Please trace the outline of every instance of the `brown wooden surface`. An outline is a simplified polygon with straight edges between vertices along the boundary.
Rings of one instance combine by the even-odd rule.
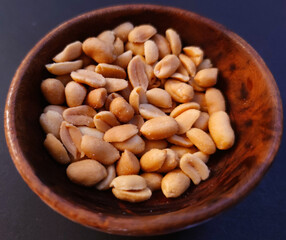
[[[261,58],[246,42],[220,25],[192,13],[172,8],[144,5],[131,5],[120,7],[113,7],[91,12],[73,19],[58,27],[41,40],[30,52],[19,67],[15,75],[8,95],[5,112],[5,123],[6,137],[13,160],[19,172],[30,187],[35,192],[50,206],[63,215],[74,221],[106,232],[130,235],[145,235],[160,234],[170,232],[203,222],[233,205],[254,188],[269,167],[278,149],[282,132],[282,109],[280,97],[275,81]],[[115,199],[110,191],[100,192],[94,189],[84,188],[72,184],[67,178],[65,172],[65,167],[60,166],[52,160],[43,147],[44,135],[40,127],[38,120],[45,103],[40,91],[40,82],[49,75],[43,66],[67,44],[76,40],[83,40],[88,37],[96,35],[106,29],[111,29],[125,21],[130,21],[136,24],[151,23],[162,33],[169,27],[176,29],[180,34],[184,45],[199,45],[204,49],[206,54],[220,70],[219,85],[227,99],[229,112],[236,135],[236,142],[234,147],[227,151],[218,151],[210,160],[211,178],[196,187],[190,187],[186,193],[177,199],[166,199],[161,192],[156,192],[149,201],[136,204],[127,203]]]

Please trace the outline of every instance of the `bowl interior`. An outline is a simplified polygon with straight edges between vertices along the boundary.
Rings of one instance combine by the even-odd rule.
[[[159,219],[169,214],[184,213],[185,217],[177,221],[169,219],[168,226],[163,224],[156,229],[149,225],[133,227],[131,234],[158,233],[172,231],[190,224],[195,224],[216,214],[234,203],[254,187],[270,165],[278,148],[281,131],[281,105],[277,88],[271,75],[261,59],[246,43],[234,34],[220,26],[195,14],[176,9],[151,6],[123,6],[92,12],[63,24],[43,39],[32,51],[22,64],[14,78],[14,88],[10,90],[12,100],[7,107],[10,115],[13,115],[13,123],[16,129],[6,129],[21,152],[15,153],[15,149],[10,149],[17,168],[27,182],[41,197],[45,201],[55,209],[71,219],[109,232],[122,233],[118,222],[113,226],[103,224],[107,216],[125,223],[131,216],[135,219],[145,216]],[[58,164],[49,156],[43,146],[44,134],[39,125],[39,117],[46,103],[43,98],[40,91],[40,84],[42,80],[50,76],[44,66],[67,44],[76,40],[83,40],[91,36],[95,36],[104,30],[113,28],[124,21],[130,21],[135,25],[146,23],[152,23],[162,35],[168,27],[174,28],[180,35],[184,45],[197,45],[204,49],[206,57],[210,58],[215,66],[219,68],[219,77],[218,86],[223,92],[227,100],[227,110],[230,115],[233,127],[236,134],[236,141],[234,147],[227,151],[217,151],[210,159],[208,165],[211,170],[211,177],[197,186],[192,186],[180,197],[176,199],[166,199],[161,192],[155,192],[150,200],[142,203],[132,204],[117,200],[110,191],[101,192],[93,188],[84,188],[71,183],[66,176],[65,167]],[[89,215],[89,219],[75,216],[82,211]],[[65,210],[65,206],[70,206],[69,211]],[[78,212],[70,211],[77,208]],[[37,183],[33,182],[36,178]]]

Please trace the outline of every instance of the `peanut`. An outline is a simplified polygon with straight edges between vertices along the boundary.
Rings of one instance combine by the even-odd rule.
[[[185,111],[175,118],[175,119],[178,124],[179,128],[177,134],[183,134],[190,130],[193,125],[199,117],[200,115],[200,111],[195,109],[190,109]]]
[[[65,88],[65,95],[67,104],[69,107],[73,107],[80,106],[83,102],[86,96],[87,92],[86,88],[83,85],[73,81],[72,81],[68,83]]]
[[[139,154],[143,152],[145,148],[145,143],[141,137],[137,135],[136,135],[123,142],[116,142],[112,143],[114,147],[121,151],[123,151],[127,150],[135,154]]]
[[[160,169],[156,170],[161,173],[166,173],[176,168],[178,164],[179,160],[177,153],[171,149],[166,149],[162,151],[166,151],[166,158],[163,164]]]
[[[57,63],[46,64],[45,66],[47,70],[51,73],[55,75],[63,75],[68,74],[81,68],[83,64],[82,60],[77,60],[75,61],[69,61]]]
[[[124,69],[126,69],[128,65],[132,58],[132,51],[130,50],[127,51],[118,56],[116,60],[112,63],[119,66]]]
[[[207,68],[209,69],[204,69],[197,72],[198,73],[194,76],[194,80],[196,83],[197,84],[202,87],[210,87],[214,86],[217,82],[218,69],[216,68]]]
[[[130,31],[134,28],[133,24],[129,22],[124,22],[126,23],[123,23],[118,26],[113,30],[114,34],[118,37],[124,42],[126,42],[128,39],[128,35]]]
[[[141,157],[140,162],[141,169],[146,172],[154,172],[159,170],[163,165],[166,159],[167,155],[167,154],[166,150],[155,149],[151,149],[151,150],[147,152]]]
[[[108,93],[120,91],[128,87],[128,82],[126,80],[117,78],[106,78],[106,83],[105,87]]]
[[[167,141],[163,140],[147,140],[146,138],[145,143],[145,148],[143,152],[141,153],[142,155],[152,149],[163,149],[167,148],[168,145]]]
[[[71,75],[72,79],[77,82],[80,83],[82,83],[94,88],[97,88],[105,86],[106,82],[104,77],[102,75],[92,71],[83,69],[80,69],[75,72],[72,72]]]
[[[123,175],[134,175],[138,174],[140,170],[140,166],[139,161],[135,155],[131,152],[127,150],[125,150],[122,154],[120,159],[118,161],[116,167],[116,172],[118,176]]]
[[[168,41],[170,45],[171,50],[174,55],[179,55],[181,51],[182,47],[182,45],[180,37],[176,31],[170,28],[166,30],[166,38]]]
[[[118,37],[117,37],[113,45],[114,45],[114,54],[117,56],[121,55],[124,51],[124,44],[122,40]]]
[[[166,116],[166,114],[158,108],[150,104],[140,104],[139,108],[139,112],[144,119],[150,119],[162,116]]]
[[[146,188],[147,186],[146,182],[144,178],[138,175],[124,175],[116,177],[111,183],[110,186],[120,190],[134,190],[134,191],[138,190],[142,190]]]
[[[140,202],[148,200],[151,197],[152,193],[150,189],[148,188],[142,189],[144,190],[130,191],[122,190],[114,188],[113,187],[112,191],[115,197],[121,200],[127,201],[130,202]]]
[[[189,47],[184,47],[183,50],[184,51],[186,55],[188,55],[195,64],[196,66],[200,65],[200,64],[203,60],[204,53],[202,49],[200,47],[192,46],[187,46]]]
[[[78,128],[82,134],[83,135],[87,135],[95,137],[101,139],[103,139],[104,134],[98,130],[97,129],[83,126],[79,127]]]
[[[64,103],[65,101],[65,95],[64,86],[60,81],[56,79],[48,78],[41,83],[41,90],[45,98],[50,104],[54,104],[59,105]]]
[[[139,132],[144,123],[144,120],[142,116],[140,115],[134,115],[134,116],[128,123],[132,124],[138,127]]]
[[[215,88],[208,88],[205,94],[205,99],[209,114],[210,115],[218,111],[225,111],[225,101],[223,96],[220,90],[219,90]]]
[[[157,31],[152,25],[140,25],[131,30],[128,35],[128,39],[130,42],[139,43],[143,43],[149,39],[158,32]]]
[[[144,43],[137,43],[127,42],[125,46],[125,50],[128,51],[132,51],[133,55],[139,55],[143,56],[144,54]]]
[[[102,32],[96,37],[100,40],[110,45],[112,45],[113,44],[115,40],[115,36],[113,31],[107,30]]]
[[[201,112],[199,117],[193,125],[196,128],[202,129],[203,131],[207,131],[208,129],[209,114],[205,112]]]
[[[74,125],[81,126],[94,127],[93,118],[96,113],[96,111],[92,108],[86,105],[83,105],[79,106],[66,109],[63,113],[63,116],[64,120]]]
[[[145,91],[141,86],[137,86],[139,87],[135,87],[131,92],[129,98],[129,102],[130,104],[134,109],[136,113],[139,113],[139,105],[148,102],[147,99]]]
[[[50,111],[50,110],[45,113],[42,113],[40,116],[40,124],[44,131],[48,134],[48,133],[52,133],[55,137],[59,138],[60,136],[59,137],[60,126],[63,120],[63,118],[61,114],[55,111]]]
[[[53,105],[48,105],[48,106],[44,108],[43,112],[46,113],[49,111],[53,111],[57,112],[62,115],[63,112],[66,108],[67,110],[67,108],[63,106]]]
[[[105,102],[105,106],[106,110],[110,110],[110,105],[113,100],[118,97],[122,97],[120,94],[116,93],[110,93],[107,97]]]
[[[56,55],[53,59],[56,62],[61,62],[70,61],[75,59],[79,57],[81,57],[80,56],[82,52],[82,43],[79,41],[75,41],[75,42],[68,44],[63,50],[63,51]]]
[[[97,65],[95,69],[95,72],[102,75],[103,77],[108,78],[118,78],[125,79],[126,77],[126,73],[124,69],[119,66],[113,65],[111,64],[101,63]]]
[[[203,69],[212,68],[213,66],[210,60],[211,59],[204,59],[201,63],[197,68],[197,71],[199,71]]]
[[[193,109],[200,110],[200,105],[198,103],[194,102],[188,102],[190,103],[186,103],[178,105],[177,107],[173,109],[173,110],[170,114],[171,117],[175,118],[181,114],[185,111],[190,110],[188,109]]]
[[[188,82],[190,79],[190,77],[182,74],[180,73],[174,72],[176,73],[173,73],[170,77],[174,79],[179,80],[183,82]]]
[[[67,75],[62,75],[54,77],[58,80],[61,81],[64,86],[68,85],[66,84],[73,80],[70,76],[70,74],[65,74]]]
[[[133,136],[138,133],[138,127],[132,124],[123,124],[125,125],[121,125],[113,127],[105,132],[104,137],[104,141],[109,142],[123,142],[127,140]]]
[[[105,88],[97,88],[99,89],[95,89],[89,92],[86,98],[86,104],[93,108],[97,109],[102,108],[106,100],[107,96],[107,92]]]
[[[176,55],[166,55],[163,59],[156,64],[154,68],[154,73],[156,77],[161,78],[167,78],[171,76],[176,71],[180,64],[180,61]]]
[[[107,174],[107,176],[101,181],[96,185],[96,188],[99,190],[106,190],[110,188],[110,184],[112,181],[116,176],[115,168],[113,164],[111,165],[110,165],[106,168]]]
[[[125,123],[129,121],[133,118],[134,114],[134,111],[132,107],[124,98],[120,97],[118,97],[113,100],[110,105],[110,112],[111,112],[116,116],[118,120]]]
[[[207,112],[208,110],[208,106],[206,100],[205,93],[197,92],[196,91],[193,98],[193,102],[195,102],[199,104],[201,109],[201,111]]]
[[[172,100],[170,94],[166,91],[160,88],[154,88],[152,89],[147,91],[146,94],[148,102],[158,107],[164,108],[168,108],[172,107]]]
[[[199,158],[205,163],[207,163],[209,158],[209,155],[206,154],[200,151],[193,153],[193,155]]]
[[[149,40],[144,43],[144,53],[146,61],[147,64],[151,64],[157,61],[159,56],[159,53],[158,48],[155,42],[151,40]]]
[[[165,37],[159,34],[155,34],[152,38],[152,39],[156,44],[158,48],[159,54],[159,59],[161,59],[165,57],[167,55],[171,54],[171,50],[168,42],[165,38]]]
[[[174,135],[168,138],[167,139],[168,142],[173,144],[176,145],[184,147],[189,147],[193,146],[193,144],[187,137],[178,135]]]
[[[193,147],[186,147],[175,145],[173,145],[169,148],[172,150],[176,152],[179,158],[180,159],[184,154],[189,153],[194,153],[198,151],[196,147],[192,146]]]
[[[171,96],[173,100],[181,103],[185,103],[190,101],[193,99],[194,93],[192,86],[189,85],[180,81],[169,79],[171,80],[167,80],[165,84],[165,89]]]
[[[193,63],[192,59],[187,56],[183,54],[181,54],[180,53],[179,58],[182,64],[185,68],[191,77],[195,77],[196,71],[196,66],[194,62]]]
[[[162,175],[158,173],[144,173],[140,175],[140,176],[144,178],[147,184],[147,186],[152,192],[155,191],[160,190],[161,188]]]

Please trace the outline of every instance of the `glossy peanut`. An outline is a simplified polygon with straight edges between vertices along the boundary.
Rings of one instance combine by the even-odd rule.
[[[154,118],[164,116],[166,116],[166,114],[158,108],[154,106],[151,104],[140,104],[139,107],[139,112],[140,114],[143,118],[148,120]]]
[[[146,188],[147,186],[146,182],[144,178],[138,175],[123,175],[117,177],[111,182],[110,187],[113,187],[117,189],[124,190],[134,190],[134,191],[138,190],[142,190]]]
[[[200,151],[193,153],[193,155],[199,158],[205,163],[207,163],[209,159],[209,155],[206,154]]]
[[[91,87],[96,88],[104,87],[106,83],[105,79],[102,75],[92,71],[83,69],[80,69],[71,73],[71,76],[73,80],[79,83],[85,84]]]
[[[204,87],[210,87],[214,86],[217,82],[218,69],[216,68],[207,68],[209,69],[205,69],[198,71],[194,78],[194,80],[199,86]]]
[[[198,151],[199,150],[195,147],[194,146],[190,147],[185,147],[177,145],[173,145],[169,148],[176,152],[179,158],[181,158],[184,154],[189,153],[194,153]]]
[[[124,124],[122,125],[116,126],[111,128],[105,132],[104,137],[104,141],[109,142],[122,142],[127,140],[133,136],[138,133],[138,127],[132,124]]]
[[[89,92],[86,98],[86,104],[96,109],[102,108],[105,103],[107,96],[107,92],[105,88],[97,88],[99,89],[95,89]]]
[[[139,105],[141,104],[148,103],[148,102],[145,90],[140,86],[136,87],[131,91],[129,98],[129,102],[130,104],[134,109],[136,113],[139,113]]]
[[[205,94],[205,99],[208,110],[209,115],[211,115],[216,112],[219,111],[225,111],[225,100],[223,95],[219,89],[213,88],[208,88]]]
[[[159,54],[159,59],[161,59],[165,57],[167,55],[171,54],[171,51],[169,43],[166,39],[165,37],[160,34],[155,34],[152,38],[152,39],[156,44],[158,48]]]
[[[138,127],[139,132],[144,123],[144,120],[142,116],[140,115],[134,115],[134,116],[128,123],[132,124]]]
[[[140,25],[131,30],[128,35],[128,39],[130,42],[139,43],[143,43],[149,39],[154,35],[158,32],[157,31],[152,25],[147,25],[148,24],[144,25]]]
[[[105,87],[108,93],[120,91],[128,87],[128,82],[126,80],[117,78],[106,78],[106,83]]]
[[[66,102],[69,107],[73,107],[80,106],[83,102],[86,96],[87,92],[86,88],[81,84],[74,81],[72,81],[68,83],[65,88],[65,92]]]
[[[168,142],[173,144],[176,145],[184,147],[189,147],[193,146],[193,144],[186,136],[182,135],[174,135],[168,138],[167,139]]]
[[[193,99],[194,93],[192,86],[177,80],[175,80],[169,79],[171,80],[167,80],[165,84],[165,90],[171,95],[172,99],[178,102],[183,103],[189,102]]]
[[[134,115],[134,111],[132,107],[124,98],[120,97],[118,98],[116,98],[111,102],[110,107],[110,112],[112,112],[117,118],[120,122],[122,122],[126,123],[132,119]]]
[[[171,50],[174,55],[179,55],[181,51],[182,47],[182,45],[180,37],[177,32],[173,29],[170,28],[166,30],[166,38],[168,41],[170,45]]]
[[[203,50],[199,47],[195,46],[186,46],[188,47],[184,47],[183,50],[187,56],[189,56],[195,64],[197,67],[203,60],[204,54]]]
[[[152,89],[147,91],[146,94],[146,95],[148,102],[158,107],[164,108],[168,108],[172,107],[172,99],[169,93],[163,89],[159,88],[154,88]]]
[[[134,191],[130,191],[122,190],[115,188],[113,188],[112,191],[115,197],[121,200],[131,202],[140,202],[148,200],[151,197],[152,193],[150,189],[148,188],[146,188],[142,190]]]
[[[83,135],[87,135],[95,137],[101,139],[103,139],[104,134],[97,129],[96,128],[92,128],[83,126],[82,126],[78,127],[78,128],[82,134]]]
[[[192,59],[187,56],[183,54],[181,54],[180,53],[179,58],[182,64],[187,71],[190,76],[193,77],[195,76],[196,72],[196,66],[195,64],[192,60]]]
[[[206,100],[205,93],[199,92],[195,92],[194,96],[192,100],[194,102],[198,103],[200,105],[201,111],[208,112],[208,106]]]
[[[46,113],[49,111],[53,111],[57,112],[62,115],[63,111],[68,107],[56,105],[49,105],[44,108],[43,112]]]
[[[176,55],[170,54],[172,55],[167,55],[155,65],[154,69],[154,73],[156,77],[161,78],[167,78],[171,76],[176,71],[180,64],[180,61]]]
[[[75,61],[69,61],[56,63],[46,64],[45,66],[47,70],[51,73],[55,75],[63,75],[68,74],[81,68],[83,64],[82,60],[77,60]]]
[[[193,109],[200,110],[200,105],[198,103],[194,102],[187,102],[189,103],[184,103],[179,105],[175,108],[173,110],[170,114],[171,117],[175,118],[181,114],[182,113],[190,109]]]
[[[133,55],[139,55],[143,56],[144,54],[144,43],[137,43],[127,42],[125,45],[125,50],[128,51],[132,51]]]
[[[123,175],[134,175],[138,174],[140,170],[140,166],[139,161],[135,155],[131,152],[127,150],[125,150],[122,154],[120,159],[118,161],[116,167],[116,172],[118,176]]]
[[[82,43],[79,41],[75,41],[75,42],[68,44],[60,53],[56,55],[53,59],[56,62],[61,62],[70,61],[75,59],[79,57],[81,57],[80,56],[82,52]]]
[[[115,65],[117,65],[121,67],[122,68],[126,69],[128,65],[132,58],[132,51],[130,50],[127,51],[118,56],[114,62],[112,63]]]
[[[124,69],[119,66],[110,64],[102,63],[101,63],[96,66],[95,71],[96,73],[100,74],[106,78],[116,78],[125,79],[126,77],[126,73]]]
[[[61,105],[62,104],[65,102],[65,93],[64,86],[59,80],[51,78],[49,78],[42,81],[41,86],[41,90],[46,100],[51,104]]]
[[[114,147],[121,151],[123,151],[127,150],[135,154],[139,154],[143,152],[145,148],[145,143],[141,137],[137,135],[136,135],[123,142],[116,142],[112,143]]]
[[[89,106],[85,105],[81,105],[81,106],[74,107],[66,109],[63,113],[63,116],[64,120],[72,124],[77,126],[81,126],[94,127],[93,118],[96,113],[96,111],[92,108]]]
[[[96,188],[99,190],[106,190],[110,188],[110,184],[115,177],[116,177],[116,173],[115,168],[113,163],[112,165],[110,165],[106,168],[107,174],[107,176],[101,181],[96,185]]]
[[[124,44],[122,40],[118,37],[117,37],[113,44],[114,46],[114,54],[117,56],[121,55],[124,51]]]
[[[106,43],[111,45],[113,44],[115,40],[115,36],[113,31],[107,30],[102,32],[96,37],[100,40]]]
[[[40,124],[43,129],[46,133],[52,133],[55,137],[59,138],[59,136],[60,126],[63,120],[63,118],[61,114],[55,111],[52,111],[50,110],[45,113],[42,113],[40,116]]]
[[[118,93],[110,93],[107,97],[105,103],[105,108],[106,110],[110,110],[110,105],[113,100],[118,97],[123,97]]]
[[[141,157],[140,162],[141,169],[145,172],[154,172],[159,170],[163,165],[165,161],[167,156],[167,152],[165,150],[155,149],[151,149],[151,150],[147,152]]]
[[[160,169],[156,170],[161,173],[165,173],[169,172],[174,169],[178,166],[179,160],[177,153],[171,149],[167,149],[169,148],[163,150],[166,151],[166,158],[163,164]]]
[[[140,175],[140,176],[144,178],[147,184],[147,186],[152,192],[155,191],[160,190],[161,188],[162,175],[158,173],[144,173]]]
[[[115,28],[114,29],[113,31],[115,35],[121,39],[122,41],[126,42],[128,39],[128,35],[130,31],[134,28],[133,24],[129,22],[125,22],[119,25]]]
[[[200,111],[195,109],[190,109],[185,111],[175,118],[175,119],[178,124],[179,128],[177,134],[183,134],[190,130],[193,125],[199,117],[200,115]]]
[[[205,112],[200,112],[200,116],[199,117],[193,125],[196,128],[202,129],[203,131],[207,131],[208,129],[209,114]]]
[[[158,48],[155,42],[151,40],[149,40],[144,43],[144,51],[145,59],[147,64],[151,64],[157,61],[159,57],[159,53]]]

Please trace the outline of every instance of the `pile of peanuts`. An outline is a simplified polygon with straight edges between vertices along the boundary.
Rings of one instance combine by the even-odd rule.
[[[204,59],[204,51],[199,46],[187,46],[183,48],[180,37],[174,29],[167,29],[164,37],[151,25],[147,24],[134,27],[132,23],[126,21],[114,29],[102,32],[96,37],[90,37],[83,42],[77,41],[69,44],[57,55],[53,58],[54,63],[46,65],[47,70],[55,76],[42,81],[41,86],[42,93],[49,104],[40,117],[40,123],[46,134],[44,145],[52,157],[61,164],[69,164],[66,170],[68,178],[74,183],[88,187],[94,186],[99,190],[111,189],[116,198],[131,202],[141,202],[149,199],[154,191],[161,190],[167,198],[176,198],[185,192],[192,183],[196,185],[209,177],[210,171],[206,164],[210,155],[215,153],[217,148],[221,150],[229,149],[234,143],[235,137],[228,115],[225,111],[225,100],[220,90],[213,87],[217,83],[218,69],[213,67],[210,59]]]

